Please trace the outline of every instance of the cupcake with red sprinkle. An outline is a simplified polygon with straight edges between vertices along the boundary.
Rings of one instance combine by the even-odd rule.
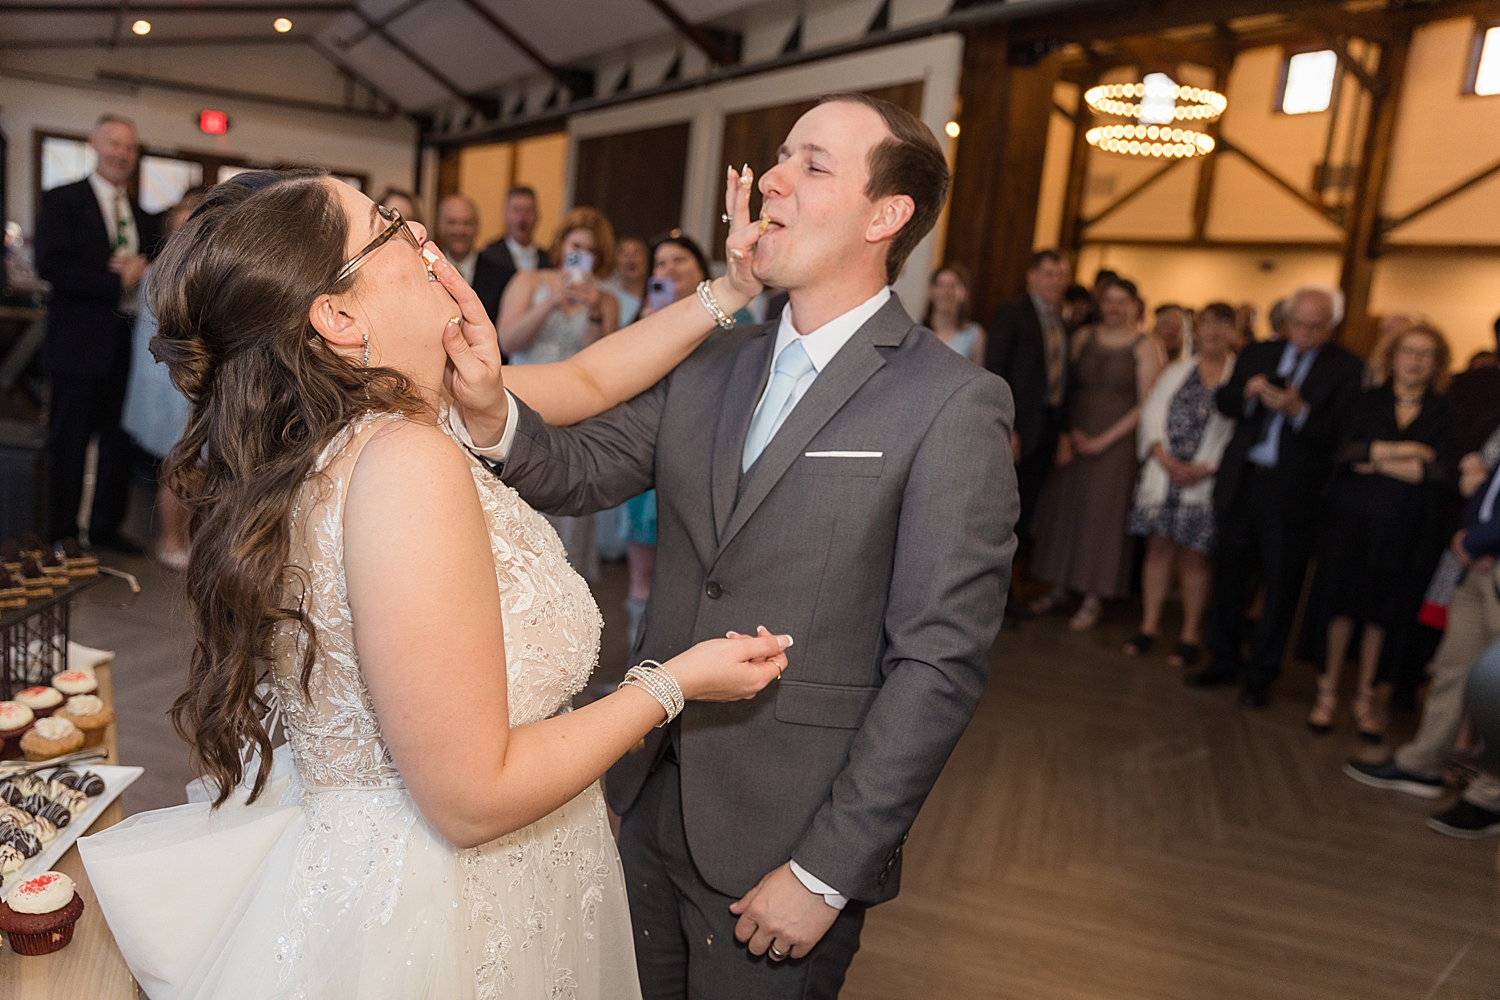
[[[0,904],[0,931],[7,933],[12,949],[20,956],[38,956],[55,953],[71,942],[75,926],[84,909],[84,904],[72,880],[62,872],[48,871],[20,883],[11,893],[7,902]]]
[[[61,692],[51,686],[32,686],[16,692],[14,699],[32,710],[36,718],[44,718],[53,714],[64,703],[64,697]]]

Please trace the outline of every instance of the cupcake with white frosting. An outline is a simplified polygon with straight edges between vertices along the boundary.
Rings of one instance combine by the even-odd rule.
[[[72,880],[63,873],[50,871],[21,882],[11,893],[7,902],[0,904],[0,930],[8,935],[12,949],[19,955],[38,956],[55,953],[72,941],[75,926],[85,907]]]
[[[89,748],[103,744],[106,729],[115,719],[115,712],[95,694],[79,694],[68,698],[58,711],[58,716],[66,718],[79,728],[84,734],[84,746]]]
[[[64,701],[64,695],[55,688],[48,686],[33,686],[21,690],[15,693],[14,700],[30,708],[37,718],[44,718],[53,714]]]
[[[35,715],[29,707],[17,701],[0,701],[0,759],[12,759],[20,755],[19,741],[34,723]]]
[[[35,762],[46,761],[80,749],[84,744],[84,733],[69,719],[59,714],[48,718],[39,720],[20,738],[20,746],[26,759]]]
[[[64,695],[69,696],[83,694],[93,694],[97,692],[98,684],[93,673],[80,670],[67,670],[52,677],[52,686]]]

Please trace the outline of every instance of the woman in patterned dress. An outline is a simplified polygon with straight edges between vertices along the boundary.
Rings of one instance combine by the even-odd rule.
[[[169,459],[169,480],[191,506],[194,538],[186,590],[196,637],[188,688],[173,707],[176,728],[191,743],[209,801],[138,815],[81,845],[93,886],[131,970],[151,998],[638,998],[629,910],[598,777],[670,713],[646,687],[628,686],[573,713],[567,709],[596,664],[601,617],[550,526],[454,439],[450,397],[491,406],[502,391],[496,335],[478,299],[417,227],[327,177],[306,171],[241,175],[216,189],[157,261],[158,350],[193,407],[187,431]],[[555,423],[577,422],[653,385],[715,327],[707,309],[690,300],[560,363],[507,373],[509,385]],[[664,664],[689,699],[748,699],[779,675],[790,638],[766,634],[703,642]],[[748,190],[731,171],[725,199],[736,221],[729,243],[731,273],[712,292],[731,310],[760,290],[748,270],[759,228],[748,221]],[[273,752],[271,712],[279,715],[288,743]]]
[[[1218,465],[1235,425],[1216,410],[1213,393],[1231,376],[1235,358],[1228,348],[1235,332],[1235,310],[1226,303],[1214,302],[1203,309],[1191,345],[1185,345],[1185,356],[1164,369],[1143,409],[1138,435],[1138,455],[1143,464],[1129,520],[1129,534],[1148,539],[1142,575],[1143,617],[1138,634],[1123,647],[1126,655],[1144,655],[1154,644],[1175,563],[1180,574],[1184,613],[1181,637],[1169,660],[1178,667],[1196,664],[1211,576],[1210,554],[1214,543],[1213,488]]]

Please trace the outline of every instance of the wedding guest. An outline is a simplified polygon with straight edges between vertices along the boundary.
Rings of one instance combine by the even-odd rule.
[[[159,327],[150,306],[149,290],[151,275],[150,267],[142,283],[141,304],[133,326],[131,367],[122,415],[122,426],[138,447],[150,457],[158,473],[156,503],[159,531],[155,549],[156,562],[178,573],[186,570],[189,551],[187,509],[159,475],[161,463],[185,430],[189,409],[188,401],[172,383],[166,365],[159,364],[150,352],[150,342]],[[161,230],[164,239],[176,231],[203,201],[210,187],[201,185],[187,191],[177,205],[164,214]]]
[[[618,328],[619,300],[604,290],[600,280],[614,271],[614,234],[608,219],[596,209],[579,206],[571,210],[560,225],[549,256],[565,266],[523,272],[507,285],[502,301],[498,330],[500,347],[511,366],[561,362]],[[596,582],[599,572],[593,517],[549,517],[567,549],[570,562],[587,581]],[[568,260],[588,261],[588,266],[568,266]]]
[[[159,241],[159,223],[128,194],[127,186],[139,159],[139,140],[133,122],[110,114],[100,119],[89,140],[98,162],[89,178],[43,192],[34,235],[37,274],[52,285],[41,361],[51,381],[46,450],[50,471],[49,541],[77,538],[88,445],[97,436],[97,464],[87,538],[93,546],[138,554],[142,548],[119,533],[128,504],[132,448],[120,423],[131,358],[131,323],[139,304],[139,285]]]
[[[1463,524],[1448,546],[1465,571],[1449,604],[1447,628],[1429,669],[1431,679],[1417,730],[1411,741],[1398,748],[1392,757],[1374,763],[1351,758],[1344,766],[1345,774],[1364,785],[1435,800],[1444,794],[1443,769],[1456,744],[1464,716],[1464,690],[1469,673],[1486,648],[1500,639],[1500,571],[1496,571],[1500,550],[1500,467],[1498,463],[1475,488],[1465,509]],[[1467,788],[1457,805],[1433,817],[1428,825],[1453,836],[1474,837],[1500,831],[1500,780],[1484,773]]]
[[[1192,330],[1191,320],[1185,309],[1179,305],[1174,303],[1158,306],[1154,311],[1154,323],[1152,332],[1164,349],[1168,362],[1176,362],[1182,355],[1186,340],[1191,336]]]
[[[986,348],[984,327],[968,318],[969,282],[968,270],[956,262],[943,265],[930,278],[928,307],[923,322],[947,345],[961,355],[980,365],[984,365]]]
[[[536,194],[532,188],[522,185],[513,187],[507,193],[503,213],[506,230],[504,236],[485,247],[481,254],[500,267],[502,278],[502,293],[516,275],[555,266],[548,250],[535,245],[534,238],[539,219]]]
[[[1061,305],[1061,314],[1065,329],[1069,335],[1088,322],[1093,312],[1093,301],[1090,291],[1079,284],[1073,282],[1065,289]]]
[[[616,251],[616,270],[605,285],[618,298],[620,309],[619,327],[628,326],[638,318],[645,301],[648,276],[651,269],[649,248],[643,239],[631,236],[618,241]]]
[[[415,197],[409,192],[403,189],[395,187],[387,187],[375,202],[383,207],[396,210],[406,220],[420,223],[422,219],[418,210]]]
[[[1236,338],[1233,345],[1237,353],[1258,339],[1256,329],[1258,311],[1253,303],[1246,302],[1241,304],[1236,310]]]
[[[1494,350],[1482,350],[1474,353],[1470,359],[1466,370],[1493,369],[1500,368],[1500,353]]]
[[[461,194],[450,194],[439,202],[433,240],[464,279],[475,291],[493,321],[498,321],[500,301],[504,285],[504,274],[496,263],[478,252],[476,242],[480,228],[480,218],[477,206],[470,198]]]
[[[1496,427],[1500,425],[1500,368],[1493,365],[1476,365],[1472,359],[1467,370],[1454,376],[1445,395],[1453,408],[1457,424],[1458,446],[1463,454],[1477,451]],[[1495,341],[1500,347],[1500,316],[1494,322]]]
[[[1068,433],[1060,438],[1055,469],[1041,492],[1036,520],[1036,547],[1031,574],[1052,586],[1052,591],[1032,604],[1033,613],[1048,613],[1061,605],[1071,590],[1084,596],[1069,624],[1074,631],[1090,630],[1099,620],[1103,600],[1129,596],[1133,549],[1126,530],[1138,468],[1134,438],[1142,407],[1165,363],[1162,349],[1153,337],[1140,329],[1144,305],[1133,283],[1117,278],[1104,287],[1099,297],[1100,323],[1079,330],[1073,337],[1068,396]]]
[[[1186,678],[1188,685],[1201,687],[1243,682],[1240,705],[1260,709],[1268,703],[1270,689],[1279,674],[1314,539],[1320,496],[1332,471],[1333,453],[1349,409],[1359,392],[1364,362],[1330,341],[1343,315],[1343,296],[1337,289],[1306,285],[1287,298],[1282,321],[1285,338],[1252,344],[1239,354],[1232,377],[1216,394],[1218,410],[1238,423],[1220,466],[1214,492],[1218,536],[1208,636],[1213,665]],[[1254,629],[1252,654],[1246,662],[1243,647],[1248,576],[1258,564],[1264,588],[1263,613]]]
[[[1023,544],[1029,538],[1039,496],[1053,467],[1059,439],[1067,424],[1064,403],[1070,375],[1067,329],[1060,308],[1072,274],[1067,259],[1055,250],[1045,249],[1033,253],[1026,275],[1027,294],[1001,304],[992,316],[985,349],[985,367],[1008,382],[1015,400],[1016,414],[1011,440],[1021,500],[1021,514],[1015,531]]]
[[[1451,406],[1441,396],[1451,355],[1443,334],[1424,324],[1411,327],[1385,344],[1370,366],[1386,375],[1381,384],[1362,393],[1349,409],[1334,456],[1336,473],[1322,500],[1315,574],[1298,652],[1321,666],[1317,698],[1308,720],[1309,729],[1322,735],[1332,729],[1338,705],[1339,681],[1344,662],[1357,635],[1359,672],[1352,712],[1360,736],[1377,744],[1384,735],[1384,715],[1377,685],[1386,690],[1394,677],[1394,662],[1416,621],[1424,590],[1447,540],[1443,515],[1448,495],[1457,488],[1457,454]]]
[[[1180,640],[1169,660],[1175,666],[1194,666],[1200,653],[1202,619],[1209,595],[1214,538],[1213,491],[1215,472],[1234,430],[1234,422],[1217,410],[1213,396],[1232,374],[1235,356],[1230,348],[1237,332],[1234,308],[1221,301],[1206,306],[1199,315],[1189,353],[1163,370],[1144,406],[1137,437],[1138,457],[1143,463],[1129,522],[1130,535],[1147,538],[1142,577],[1143,615],[1138,634],[1123,648],[1126,655],[1144,655],[1155,643],[1174,565],[1180,573],[1184,617]]]

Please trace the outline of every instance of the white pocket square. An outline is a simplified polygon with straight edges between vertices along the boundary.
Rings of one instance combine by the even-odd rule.
[[[883,457],[883,452],[877,451],[811,451],[803,453],[805,458],[878,458]]]

